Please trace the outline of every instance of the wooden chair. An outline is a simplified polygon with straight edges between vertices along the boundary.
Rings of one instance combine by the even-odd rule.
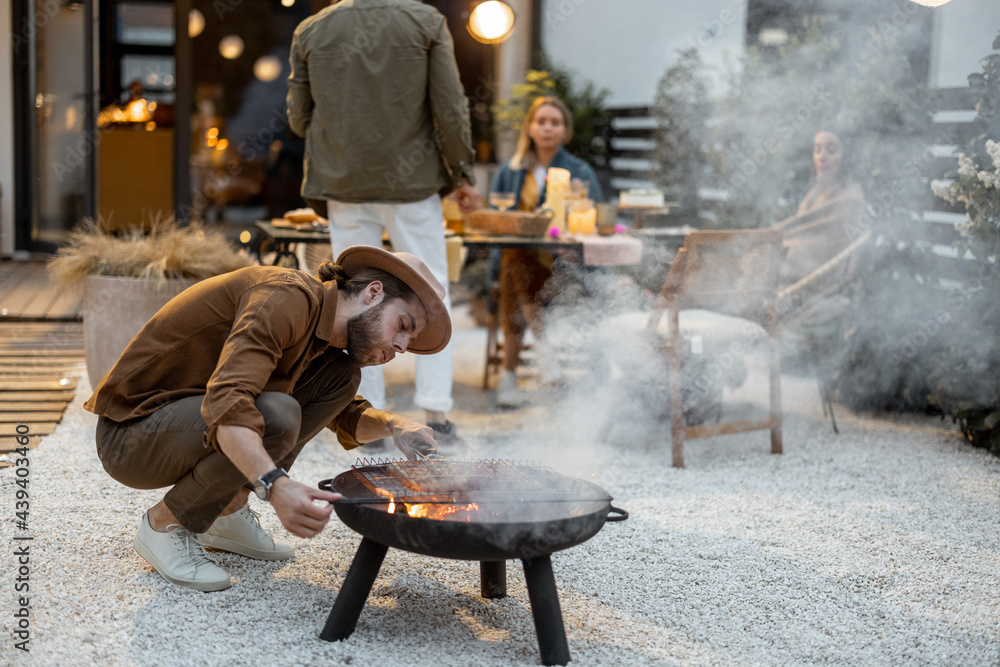
[[[757,430],[771,430],[771,453],[782,453],[780,390],[780,350],[778,334],[777,288],[783,252],[781,230],[758,230],[696,231],[686,234],[684,244],[671,267],[646,326],[650,334],[655,332],[664,313],[668,316],[667,346],[672,450],[672,460],[675,467],[683,467],[684,440]],[[682,341],[679,320],[680,309],[703,308],[764,323],[769,343],[770,414],[767,418],[685,426],[682,401]]]
[[[487,298],[487,321],[486,325],[487,335],[485,359],[482,388],[485,390],[489,389],[489,380],[491,373],[498,373],[503,363],[503,342],[500,337],[500,288],[498,280],[494,279],[491,283]]]

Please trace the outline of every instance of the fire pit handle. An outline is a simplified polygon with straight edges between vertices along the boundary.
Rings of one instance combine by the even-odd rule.
[[[627,520],[629,515],[627,511],[610,505],[609,510],[609,515],[606,520],[608,522],[618,522],[622,521]]]

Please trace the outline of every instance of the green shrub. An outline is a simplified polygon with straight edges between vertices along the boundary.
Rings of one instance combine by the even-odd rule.
[[[705,68],[697,49],[693,48],[678,53],[676,62],[669,68],[659,82],[652,114],[657,121],[655,159],[657,167],[655,179],[668,199],[681,202],[681,214],[695,215],[698,204],[698,188],[706,182],[708,160],[706,152],[709,134],[708,121],[713,112],[713,105],[709,95],[705,75]]]

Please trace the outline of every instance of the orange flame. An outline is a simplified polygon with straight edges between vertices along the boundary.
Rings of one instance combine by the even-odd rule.
[[[410,517],[417,518],[442,519],[461,512],[466,512],[468,515],[465,520],[470,523],[472,519],[471,514],[479,510],[478,505],[474,503],[466,504],[442,504],[423,503],[419,504],[406,505],[407,513]]]

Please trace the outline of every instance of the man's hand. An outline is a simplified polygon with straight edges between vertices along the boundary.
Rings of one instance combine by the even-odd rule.
[[[342,495],[306,486],[288,477],[280,477],[272,484],[270,502],[284,527],[294,535],[304,538],[314,537],[322,531],[329,519],[333,508],[328,504],[319,507],[312,502],[317,499],[329,501],[338,500]],[[260,436],[250,428],[232,425],[219,425],[217,436],[220,450],[251,482],[276,467],[264,448]]]
[[[409,460],[418,460],[426,457],[427,450],[436,451],[437,447],[433,429],[428,426],[399,415],[390,414],[390,422],[394,443],[401,453]]]
[[[341,498],[341,494],[313,488],[300,483],[288,477],[281,477],[274,482],[271,488],[270,502],[282,524],[290,533],[302,538],[310,538],[319,534],[329,521],[333,508],[330,504],[316,505],[313,500],[335,501]]]
[[[456,197],[459,208],[464,214],[478,209],[480,202],[480,195],[477,189],[466,180],[462,179],[462,185],[456,191]]]
[[[432,428],[403,416],[368,407],[362,414],[358,422],[355,435],[358,441],[364,443],[381,438],[392,437],[396,446],[407,459],[416,460],[426,457],[428,451],[436,451],[437,445]],[[414,445],[421,453],[414,451]]]

